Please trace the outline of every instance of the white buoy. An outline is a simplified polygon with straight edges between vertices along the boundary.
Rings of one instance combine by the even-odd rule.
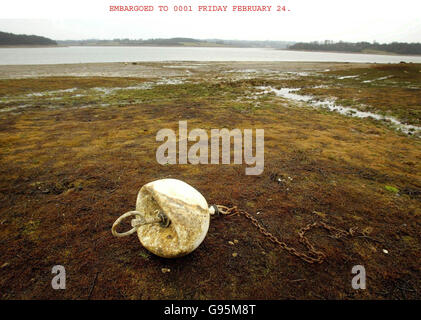
[[[143,246],[153,253],[161,257],[170,258],[181,257],[195,250],[203,241],[208,231],[210,218],[210,210],[204,197],[194,188],[181,180],[173,179],[161,179],[149,183],[143,186],[138,193],[136,205],[136,211],[131,211],[124,214],[115,221],[112,227],[112,232],[114,236],[120,237],[130,235],[137,231],[138,238]],[[124,233],[119,233],[115,230],[117,226],[121,221],[130,216],[136,217],[132,221],[132,229]]]

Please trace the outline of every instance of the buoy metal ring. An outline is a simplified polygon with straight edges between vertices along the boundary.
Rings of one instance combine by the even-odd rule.
[[[148,221],[144,218],[141,212],[137,211],[129,211],[118,218],[114,223],[111,230],[113,235],[117,237],[123,237],[128,236],[136,232],[139,227],[146,224],[160,223],[164,227],[168,226],[171,222],[169,220],[163,212],[159,212],[157,218],[152,220]],[[131,220],[132,229],[123,233],[116,232],[116,228],[125,218],[135,216],[136,218]]]

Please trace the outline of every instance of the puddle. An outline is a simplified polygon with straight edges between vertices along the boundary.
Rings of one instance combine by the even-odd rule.
[[[30,105],[18,105],[20,106],[8,107],[0,109],[0,112],[9,112],[22,109],[32,106]]]
[[[153,84],[160,85],[171,85],[182,84],[186,81],[183,79],[172,79],[164,78],[160,80],[159,80]]]
[[[349,76],[343,76],[336,78],[339,80],[348,79],[357,78],[360,76],[356,75],[353,75]]]
[[[259,71],[255,69],[237,69],[233,70],[223,71],[226,73],[259,73]]]
[[[391,76],[380,77],[380,78],[369,80],[362,81],[362,83],[370,83],[376,81],[380,81],[388,79],[393,78],[392,74]]]
[[[66,89],[50,91],[38,92],[27,94],[24,96],[28,97],[32,97],[36,96],[37,97],[49,95],[53,95],[59,93],[71,93],[79,89],[77,88],[69,88],[71,89]]]
[[[263,93],[267,93],[274,92],[278,96],[288,99],[307,103],[311,106],[318,108],[322,108],[342,114],[342,115],[360,118],[372,118],[380,121],[384,121],[389,122],[395,126],[399,130],[407,134],[412,134],[417,133],[421,131],[421,127],[403,123],[396,118],[391,116],[386,116],[371,112],[361,111],[357,109],[351,107],[347,107],[336,104],[334,100],[316,100],[314,96],[308,95],[303,95],[295,93],[301,89],[297,88],[284,88],[278,89],[271,87],[259,87],[257,88],[263,90]]]
[[[153,82],[144,82],[138,85],[125,87],[97,87],[86,89],[74,88],[31,93],[21,96],[7,97],[0,99],[0,104],[5,103],[15,103],[20,105],[10,107],[0,108],[0,113],[17,111],[18,112],[25,108],[34,106],[31,104],[31,98],[38,97],[45,97],[45,101],[43,103],[50,101],[57,101],[61,100],[65,97],[58,94],[73,93],[70,98],[79,98],[88,96],[93,90],[95,94],[110,95],[122,90],[147,90],[159,85],[176,85],[184,83],[187,79],[183,78],[178,78],[174,79],[165,77]],[[62,106],[57,105],[55,106],[47,106],[47,108],[52,109],[62,108]],[[86,106],[79,106],[76,108],[84,108],[91,107],[91,104]],[[97,104],[94,106],[109,106],[109,104]]]
[[[153,85],[153,83],[147,82],[145,83],[140,84],[142,85],[123,87],[109,87],[111,88],[105,87],[96,87],[89,89],[91,90],[98,91],[106,95],[112,94],[113,93],[117,91],[126,90],[144,90],[151,89]]]
[[[192,69],[198,68],[202,65],[198,64],[196,65],[178,65],[162,66],[165,68],[182,69],[183,69],[194,68]]]
[[[113,87],[109,88],[103,87],[97,87],[90,89],[92,90],[99,91],[106,95],[111,94],[117,91],[126,90],[146,90],[151,89],[156,85],[175,85],[184,83],[186,81],[183,79],[172,79],[164,78],[154,82],[145,82],[139,85],[134,86],[122,87]]]
[[[307,72],[285,72],[285,74],[293,75],[295,76],[306,77],[311,75],[311,73]]]
[[[24,100],[28,100],[24,98],[39,97],[47,97],[51,100],[59,100],[64,97],[58,97],[55,95],[66,93],[72,93],[78,91],[82,92],[75,94],[71,97],[82,97],[88,95],[84,92],[91,90],[98,91],[106,95],[114,93],[115,91],[124,90],[146,90],[151,88],[156,85],[173,85],[182,84],[187,80],[183,79],[177,79],[163,78],[154,82],[145,82],[135,86],[121,87],[96,87],[87,89],[73,88],[58,90],[47,91],[30,93],[22,96],[16,96],[4,97],[0,99],[0,103],[18,102]]]

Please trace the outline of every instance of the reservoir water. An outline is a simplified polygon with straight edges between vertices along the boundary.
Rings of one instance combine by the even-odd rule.
[[[68,47],[22,48],[0,48],[0,65],[21,65],[44,64],[63,64],[86,63],[117,62],[152,61],[288,61],[301,62],[305,61],[320,62],[350,62],[373,63],[399,63],[400,61],[421,63],[421,56],[377,55],[367,54],[289,51],[263,48],[232,48],[190,47],[125,47],[119,46],[113,47],[95,46],[89,47],[73,46]]]

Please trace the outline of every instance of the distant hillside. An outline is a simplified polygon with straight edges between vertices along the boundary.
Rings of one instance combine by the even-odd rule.
[[[384,44],[364,42],[353,43],[345,42],[339,42],[335,43],[331,41],[324,41],[326,42],[296,43],[287,48],[291,50],[314,51],[344,52],[357,53],[387,53],[407,55],[421,55],[421,43],[405,43],[395,42],[388,44]]]
[[[29,35],[17,34],[10,33],[0,32],[0,45],[6,46],[23,45],[57,45],[56,41],[50,39],[45,37],[33,35]]]
[[[276,41],[256,41],[234,40],[209,39],[201,40],[190,38],[182,38],[174,38],[164,39],[160,38],[156,39],[136,39],[138,40],[124,39],[100,40],[99,39],[77,40],[71,40],[57,41],[59,45],[78,46],[177,46],[200,47],[259,47],[283,49],[294,42]]]

